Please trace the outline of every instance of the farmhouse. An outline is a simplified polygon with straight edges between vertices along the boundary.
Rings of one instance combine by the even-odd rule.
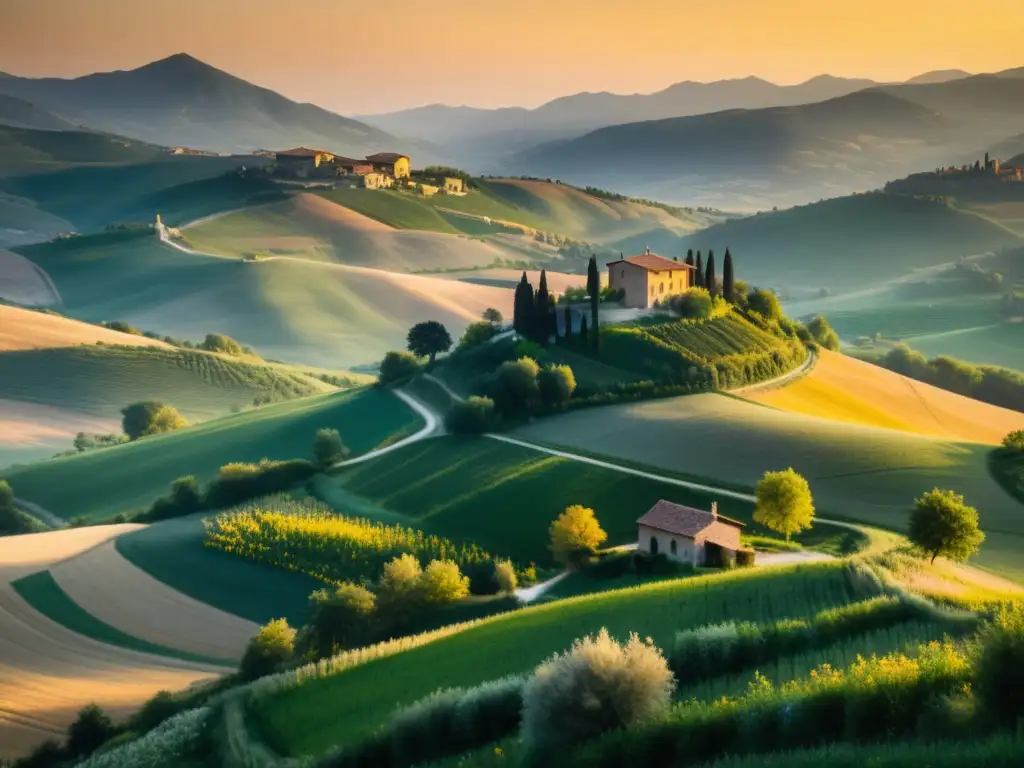
[[[667,294],[678,293],[694,286],[694,267],[678,261],[654,254],[647,248],[644,253],[607,263],[608,273],[608,286],[623,293],[622,306],[629,308],[649,308],[660,298]]]
[[[323,150],[300,147],[275,153],[275,161],[282,170],[298,176],[306,176],[323,164],[332,163],[335,157],[333,153]]]
[[[389,175],[396,179],[406,178],[410,176],[410,160],[407,156],[396,153],[385,152],[367,156],[365,160],[372,164],[375,170]]]
[[[744,524],[717,514],[717,502],[712,503],[711,510],[706,511],[680,505],[661,499],[638,520],[638,551],[664,555],[674,561],[696,565],[723,565],[726,561],[735,562],[736,552],[742,550],[740,543],[740,530]]]
[[[333,161],[335,172],[338,176],[364,176],[373,172],[375,167],[368,161],[336,156]]]
[[[464,192],[464,188],[463,179],[456,177],[444,177],[444,189],[447,194],[460,194]]]

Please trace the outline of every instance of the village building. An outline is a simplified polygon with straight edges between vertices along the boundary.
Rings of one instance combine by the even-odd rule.
[[[737,551],[747,551],[740,545],[740,532],[745,524],[717,514],[717,502],[713,502],[709,512],[661,500],[637,520],[638,532],[638,551],[665,556],[670,560],[699,566],[723,566],[726,562],[735,563]]]
[[[668,294],[679,293],[694,286],[694,267],[690,265],[652,253],[648,247],[644,253],[607,263],[609,286],[621,292],[623,307],[644,309],[654,306],[657,300]]]
[[[372,164],[375,170],[389,175],[396,179],[409,178],[411,171],[409,157],[398,153],[384,152],[367,156],[365,160]]]
[[[299,147],[275,153],[275,163],[283,173],[300,177],[307,177],[311,175],[321,167],[333,162],[335,155],[325,150],[312,149],[303,147]]]
[[[456,177],[444,177],[444,191],[449,194],[460,194],[464,192],[464,188],[463,179]]]
[[[374,167],[369,161],[337,156],[332,161],[337,176],[364,176],[374,172]]]
[[[395,180],[391,175],[376,171],[361,175],[362,186],[368,189],[383,189],[393,187]]]

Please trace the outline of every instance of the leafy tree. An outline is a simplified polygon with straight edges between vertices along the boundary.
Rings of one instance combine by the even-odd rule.
[[[149,401],[132,404],[122,409],[122,428],[130,440],[136,440],[144,436],[173,431],[187,425],[185,419],[171,406],[161,403]]]
[[[788,542],[792,534],[809,528],[813,525],[814,513],[813,501],[808,483],[800,474],[791,468],[778,472],[766,472],[755,489],[755,508],[753,516],[754,521],[784,536]]]
[[[14,534],[30,532],[37,529],[32,519],[18,511],[14,505],[14,497],[12,489],[8,482],[0,479],[0,535]]]
[[[364,587],[346,582],[334,587],[316,590],[309,597],[312,606],[309,641],[313,643],[315,652],[320,656],[330,655],[338,649],[346,649],[360,646],[369,639],[372,630],[376,604],[375,595]]]
[[[234,356],[243,356],[245,352],[244,348],[234,339],[228,336],[221,334],[207,334],[204,341],[198,345],[200,349],[213,352],[217,352]]]
[[[504,319],[502,313],[498,310],[494,308],[486,308],[482,314],[482,319],[488,323],[495,326],[500,326]]]
[[[285,619],[276,619],[261,627],[248,644],[241,660],[239,671],[243,680],[251,681],[274,672],[278,666],[292,659],[295,646],[296,631],[290,627]]]
[[[527,356],[514,362],[506,361],[499,366],[494,384],[493,397],[495,406],[501,414],[514,418],[525,416],[534,411],[539,403],[540,395],[537,379],[539,368],[536,362]]]
[[[723,297],[730,303],[734,303],[736,295],[733,259],[729,248],[727,247],[724,258],[723,271]]]
[[[414,555],[406,553],[394,558],[385,565],[377,589],[377,609],[387,624],[392,628],[399,629],[408,623],[410,619],[422,610],[424,599],[422,579],[423,571],[419,561]]]
[[[313,444],[313,450],[314,460],[321,468],[325,469],[347,457],[350,452],[342,441],[338,430],[329,428],[323,428],[317,431]]]
[[[979,527],[977,510],[965,504],[964,497],[954,491],[935,488],[915,500],[915,506],[911,513],[908,536],[913,543],[931,557],[932,564],[940,554],[955,562],[964,562],[977,552],[985,537]]]
[[[882,362],[885,367],[897,373],[916,379],[926,379],[930,377],[930,372],[927,361],[924,355],[910,348],[904,344],[897,344],[883,357]]]
[[[812,318],[807,324],[807,329],[813,339],[826,349],[836,351],[840,349],[840,342],[837,334],[830,326],[825,318],[819,315]]]
[[[409,352],[401,351],[389,351],[384,357],[379,369],[378,383],[384,385],[410,377],[418,373],[421,367],[419,360]]]
[[[564,565],[571,566],[578,565],[584,556],[594,553],[607,538],[607,534],[600,526],[592,509],[578,505],[571,505],[552,523],[549,529],[550,548],[556,560]]]
[[[462,574],[457,563],[447,560],[433,560],[423,572],[420,582],[425,601],[429,604],[441,604],[455,602],[469,596],[470,579]]]
[[[492,427],[494,420],[494,401],[486,397],[472,396],[464,401],[454,405],[447,414],[445,423],[448,430],[455,434],[481,434],[488,431]]]
[[[80,757],[92,753],[108,740],[117,734],[117,728],[109,716],[96,704],[89,704],[81,709],[76,719],[68,728],[68,735],[66,745],[66,752],[73,757]]]
[[[407,334],[407,348],[414,354],[420,357],[429,356],[430,363],[434,363],[437,353],[448,351],[452,345],[452,339],[448,332],[442,324],[436,321],[426,321],[414,325]]]
[[[687,254],[685,259],[685,263],[691,267],[695,267],[694,254],[693,249],[688,249]]]
[[[715,263],[713,251],[709,251],[704,280],[704,286],[711,296],[717,296],[718,290]]]
[[[588,272],[587,293],[590,298],[591,310],[591,325],[594,329],[592,344],[595,355],[598,351],[599,341],[599,336],[596,331],[599,326],[599,308],[601,288],[600,272],[597,263],[596,255],[592,253],[588,266]],[[584,347],[586,340],[586,334],[581,331],[581,337],[584,342]]]
[[[705,319],[710,317],[713,307],[713,301],[709,292],[703,288],[690,288],[678,294],[669,297],[668,303],[671,309],[679,314],[682,318],[695,319]]]
[[[781,306],[775,293],[767,289],[759,288],[755,288],[748,294],[748,304],[750,311],[755,312],[769,320],[776,320],[782,316]]]
[[[500,593],[511,594],[515,592],[518,585],[518,581],[515,569],[510,560],[506,559],[496,560],[494,564],[495,578]]]
[[[182,516],[198,511],[202,505],[202,498],[198,481],[193,475],[178,477],[171,485],[170,500],[177,512],[177,516]]]
[[[459,342],[460,348],[470,348],[478,346],[488,341],[496,335],[498,331],[497,327],[493,323],[482,321],[470,323],[466,328]]]
[[[698,287],[703,288],[704,286],[705,272],[703,258],[700,251],[698,249],[696,256],[696,260],[694,274],[694,287]]]
[[[1016,430],[1010,432],[1003,438],[1002,443],[1003,448],[1020,453],[1024,453],[1024,429]]]
[[[539,371],[537,381],[542,402],[547,405],[554,405],[567,402],[571,397],[576,388],[576,381],[571,367],[564,365],[550,365]]]

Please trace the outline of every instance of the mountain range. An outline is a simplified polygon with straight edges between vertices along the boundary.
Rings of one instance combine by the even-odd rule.
[[[386,132],[307,103],[299,103],[210,66],[186,54],[178,54],[132,70],[92,74],[72,79],[0,76],[0,95],[30,103],[37,112],[50,115],[54,120],[171,147],[184,146],[226,153],[248,152],[258,148],[276,149],[301,145],[322,147],[338,153],[360,156],[377,151],[411,151],[411,142],[400,142]],[[42,126],[43,118],[36,116],[27,127],[61,129],[57,124]],[[0,121],[15,111],[12,103],[0,104]]]

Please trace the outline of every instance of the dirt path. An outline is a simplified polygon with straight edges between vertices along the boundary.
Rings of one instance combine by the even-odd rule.
[[[117,718],[126,716],[159,690],[177,690],[224,673],[220,668],[163,658],[106,645],[76,634],[49,620],[26,603],[10,585],[15,579],[50,567],[140,527],[135,524],[74,529],[0,538],[0,759],[23,755],[38,743],[49,738],[59,738],[80,708],[93,701]]]
[[[818,357],[815,351],[810,350],[806,359],[799,367],[772,379],[743,387],[729,390],[729,394],[743,395],[755,392],[782,387],[807,374],[815,367]]]
[[[386,447],[371,451],[352,459],[345,460],[338,462],[330,468],[334,469],[359,464],[376,458],[409,445],[444,433],[442,419],[433,408],[400,389],[396,389],[392,391],[423,418],[426,425],[414,434]]]

